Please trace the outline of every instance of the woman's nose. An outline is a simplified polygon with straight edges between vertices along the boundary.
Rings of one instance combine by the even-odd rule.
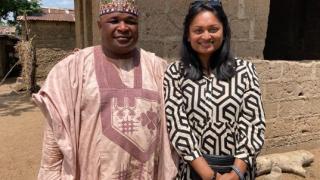
[[[212,39],[211,35],[208,31],[204,31],[202,35],[202,38],[206,40],[208,40]]]

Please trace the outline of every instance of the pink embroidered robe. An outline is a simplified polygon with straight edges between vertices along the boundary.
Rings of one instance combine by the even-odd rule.
[[[40,108],[45,116],[47,121],[43,144],[43,154],[38,179],[43,180],[93,180],[118,179],[133,180],[156,179],[160,180],[173,179],[176,173],[176,167],[173,161],[164,117],[163,102],[163,89],[162,82],[166,64],[163,60],[153,54],[140,49],[135,58],[128,60],[112,60],[105,57],[100,46],[88,48],[75,53],[58,63],[49,74],[45,83],[38,94],[33,94],[33,99]],[[118,61],[125,61],[130,62],[134,68],[128,68],[128,63]]]

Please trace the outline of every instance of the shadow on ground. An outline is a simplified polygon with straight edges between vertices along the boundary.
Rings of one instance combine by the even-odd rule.
[[[23,95],[17,94],[13,92],[9,92],[7,93],[1,93],[0,96],[0,117],[3,116],[19,116],[23,113],[28,111],[32,111],[36,109],[36,106],[32,103],[31,98],[29,95]]]

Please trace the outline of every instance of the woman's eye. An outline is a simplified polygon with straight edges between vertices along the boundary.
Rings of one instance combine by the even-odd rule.
[[[218,29],[216,28],[211,28],[213,29],[209,29],[209,31],[210,33],[214,33],[218,31]]]
[[[197,29],[193,31],[195,32],[193,33],[200,34],[203,32],[201,29]]]

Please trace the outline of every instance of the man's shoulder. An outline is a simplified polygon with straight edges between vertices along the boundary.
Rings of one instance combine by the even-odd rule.
[[[94,47],[86,47],[88,48],[80,49],[76,49],[65,57],[60,61],[57,64],[57,66],[64,66],[71,63],[79,63],[79,61],[84,60],[92,54],[93,54]]]
[[[94,48],[95,48],[93,45],[92,47],[88,47],[83,49],[75,49],[69,56],[64,59],[71,59],[69,58],[76,59],[85,58],[94,53]]]
[[[147,67],[152,68],[154,72],[160,76],[162,76],[164,72],[167,67],[167,61],[160,57],[155,54],[156,53],[150,52],[140,48],[140,53],[142,57],[143,61],[142,63]]]
[[[167,64],[167,61],[161,57],[157,56],[155,53],[145,50],[141,48],[140,49],[141,56],[149,62],[152,62],[156,64]]]
[[[87,59],[89,59],[90,55],[93,54],[94,47],[90,47],[83,49],[79,50],[75,50],[70,54],[61,60],[51,69],[49,74],[57,73],[65,73],[69,71],[75,71],[79,70],[79,67],[85,64]]]

